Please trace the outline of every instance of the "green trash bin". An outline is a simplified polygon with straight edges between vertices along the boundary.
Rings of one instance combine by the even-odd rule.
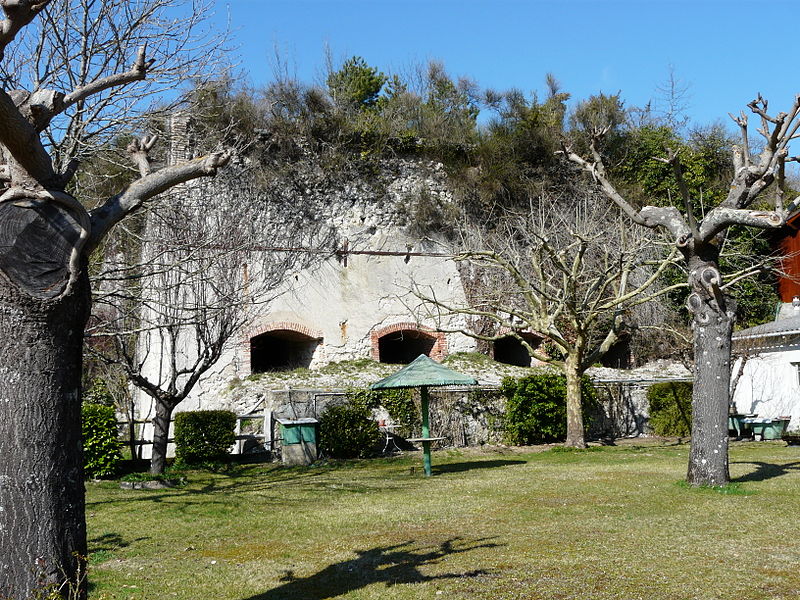
[[[772,418],[770,423],[765,426],[763,434],[763,439],[768,440],[776,440],[781,439],[782,435],[786,428],[789,422],[789,418],[776,417],[778,418]]]
[[[313,418],[305,418],[292,420],[277,418],[280,427],[281,449],[282,463],[288,466],[308,465],[316,461],[318,456],[317,443],[318,420]]]
[[[750,424],[755,440],[773,440],[780,439],[790,419],[778,417],[779,418],[751,418],[745,419],[745,422]]]

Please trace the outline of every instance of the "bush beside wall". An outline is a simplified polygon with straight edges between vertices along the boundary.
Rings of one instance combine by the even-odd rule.
[[[332,458],[350,458],[365,457],[373,454],[382,436],[377,424],[372,415],[372,409],[356,399],[352,399],[342,404],[328,406],[320,417],[320,449]]]
[[[175,416],[174,429],[174,436],[176,447],[176,461],[183,464],[194,465],[223,460],[229,455],[231,447],[235,441],[236,414],[225,410],[208,410],[180,412]]]
[[[82,406],[82,432],[85,476],[92,478],[110,477],[116,474],[121,460],[120,445],[117,429],[115,407],[101,404],[85,403]]]
[[[647,397],[649,405],[650,425],[655,435],[670,437],[674,436],[681,437],[689,436],[691,432],[692,412],[692,395],[693,387],[691,383],[685,382],[656,383],[647,390]]]
[[[511,444],[520,445],[547,443],[564,441],[566,437],[566,378],[562,375],[554,373],[539,373],[518,379],[506,378],[501,382],[501,393],[506,397],[505,432],[506,441]],[[583,410],[584,424],[587,429],[590,424],[590,417],[597,402],[597,396],[589,378],[584,376],[581,383],[583,398]]]

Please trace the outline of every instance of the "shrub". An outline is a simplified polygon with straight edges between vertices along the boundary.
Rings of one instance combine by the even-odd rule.
[[[207,411],[190,411],[178,413],[175,418],[174,436],[176,447],[176,461],[183,464],[194,465],[222,460],[227,457],[235,440],[236,414],[225,410],[209,410]]]
[[[507,441],[512,444],[532,444],[562,441],[566,438],[566,379],[563,375],[552,373],[540,373],[518,379],[506,378],[502,381],[501,392],[506,398],[505,433]],[[589,415],[597,402],[596,393],[589,379],[584,376],[581,382],[584,424],[587,429],[590,422]]]
[[[347,397],[349,402],[370,410],[382,407],[387,411],[393,423],[399,427],[396,433],[407,437],[416,431],[421,422],[421,416],[420,407],[415,403],[411,389],[391,389],[383,390],[355,389],[349,391]]]
[[[111,406],[89,403],[83,403],[82,408],[82,431],[85,475],[92,478],[109,477],[115,474],[121,461],[120,444],[118,438],[115,409]]]
[[[381,433],[376,422],[372,418],[371,408],[356,400],[352,399],[342,404],[328,406],[320,417],[320,448],[330,456],[334,458],[349,458],[364,457],[373,453],[381,438]]]
[[[676,436],[681,437],[690,435],[692,418],[691,406],[693,386],[687,382],[656,383],[647,390],[647,397],[649,404],[650,425],[657,436]]]
[[[84,390],[83,395],[83,400],[84,404],[93,404],[110,406],[114,406],[114,398],[108,388],[108,386],[105,380],[96,376],[91,381],[87,389]]]

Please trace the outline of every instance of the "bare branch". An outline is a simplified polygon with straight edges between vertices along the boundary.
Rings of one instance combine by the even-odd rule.
[[[707,242],[714,238],[717,234],[733,225],[751,226],[763,229],[774,229],[782,226],[785,222],[785,215],[774,212],[733,209],[721,206],[715,208],[708,212],[701,225],[698,239],[702,242]]]
[[[591,174],[600,185],[606,196],[614,202],[634,223],[651,228],[663,227],[668,230],[680,245],[690,238],[691,231],[683,217],[678,210],[673,207],[656,207],[648,206],[637,211],[616,189],[607,177],[603,163],[599,160],[592,162],[587,161],[574,152],[569,147],[564,146],[562,152],[570,161],[578,165],[585,171]],[[594,138],[591,143],[593,154],[598,157]]]
[[[734,169],[736,173],[741,168],[747,168],[751,165],[751,161],[747,128],[748,124],[748,118],[745,112],[741,111],[740,116],[736,117],[729,113],[729,115],[740,128],[742,142],[742,146],[740,152],[734,151]]]
[[[127,146],[127,151],[136,165],[140,173],[141,177],[145,177],[150,174],[152,170],[149,158],[149,154],[158,138],[157,134],[140,138],[136,138]]]
[[[666,148],[668,156],[666,159],[653,157],[659,161],[671,166],[684,203],[685,216],[688,224],[690,233],[692,237],[698,237],[698,231],[697,222],[694,215],[691,197],[685,180],[683,176],[680,160],[678,153],[669,148]]]
[[[11,96],[3,90],[0,90],[0,143],[7,149],[15,163],[25,171],[20,176],[34,181],[44,188],[56,187],[57,181],[53,170],[51,158],[45,150],[34,127],[22,114]],[[12,177],[14,174],[14,168],[12,164]]]
[[[127,72],[110,75],[99,79],[82,86],[74,90],[63,98],[62,106],[54,107],[54,114],[62,112],[72,105],[82,101],[91,96],[111,88],[120,86],[137,81],[145,79],[149,68],[155,63],[154,59],[145,60],[146,46],[141,46],[138,51],[136,60],[130,69]]]
[[[171,11],[174,0],[106,0],[100,1],[61,0],[48,4],[36,19],[16,37],[14,49],[0,65],[0,75],[5,81],[5,89],[31,90],[38,115],[35,119],[40,132],[48,121],[51,125],[43,130],[44,145],[50,153],[57,172],[64,172],[72,158],[86,160],[120,130],[135,131],[149,116],[171,112],[184,96],[175,93],[185,81],[202,82],[225,72],[222,51],[228,33],[207,26],[214,13],[212,0],[192,0],[188,11]],[[166,95],[172,99],[155,107],[153,101]],[[56,95],[48,99],[43,92]]]
[[[5,49],[8,45],[15,37],[20,30],[31,22],[52,0],[0,0],[0,5],[5,13],[6,17],[0,22],[0,60],[4,59]]]
[[[92,233],[86,248],[91,251],[97,245],[116,223],[139,208],[149,199],[175,186],[199,177],[216,175],[217,171],[229,162],[231,155],[228,151],[220,151],[207,156],[198,158],[183,164],[168,167],[146,175],[129,186],[125,191],[110,198],[101,206],[91,211]]]

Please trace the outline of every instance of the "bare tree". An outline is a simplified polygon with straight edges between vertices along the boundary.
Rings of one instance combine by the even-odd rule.
[[[88,344],[89,351],[105,363],[119,365],[131,383],[152,399],[155,406],[151,473],[164,472],[170,421],[174,409],[187,398],[201,377],[216,364],[228,346],[282,289],[287,269],[307,266],[321,255],[271,249],[328,245],[326,228],[305,222],[287,206],[266,196],[255,183],[256,175],[239,163],[212,183],[199,182],[173,190],[171,202],[149,210],[143,230],[136,235],[138,252],[121,253],[93,278],[97,285],[95,305],[98,321],[86,331],[92,339],[108,339],[113,343]]]
[[[219,69],[219,52],[226,38],[209,27],[208,16],[213,5],[211,1],[167,0],[103,0],[61,0],[46,2],[17,1],[5,2],[10,9],[17,5],[44,5],[39,18],[5,54],[0,70],[5,89],[29,91],[32,95],[26,102],[34,112],[51,102],[61,107],[42,131],[42,137],[57,172],[72,172],[100,146],[117,136],[120,130],[133,131],[144,119],[151,120],[155,114],[169,112],[182,97],[174,92],[183,82],[204,80]]]
[[[168,73],[167,63],[177,51],[179,64],[192,65],[190,47],[159,45],[159,33],[190,40],[204,8],[196,5],[191,17],[173,25],[165,20],[168,1],[0,0],[0,60],[7,70],[0,96],[0,144],[2,151],[0,206],[0,457],[0,596],[23,599],[54,591],[66,596],[70,588],[82,595],[86,586],[80,581],[86,549],[85,511],[80,431],[82,339],[91,304],[86,259],[118,222],[170,187],[200,177],[213,175],[230,160],[227,152],[217,152],[184,163],[157,169],[149,159],[154,140],[147,138],[130,144],[130,154],[139,169],[135,180],[88,212],[69,190],[87,142],[109,136],[114,125],[123,122],[141,92],[136,86],[151,73]],[[172,71],[173,86],[186,71]],[[29,66],[27,77],[17,65]],[[144,36],[148,43],[132,48]],[[127,94],[130,102],[116,102]],[[19,45],[11,46],[19,33]]]
[[[567,397],[567,445],[581,448],[586,446],[582,413],[581,377],[587,369],[602,358],[630,329],[630,308],[668,291],[655,285],[672,258],[661,254],[653,237],[632,234],[623,227],[618,214],[588,194],[580,198],[558,198],[551,196],[541,199],[525,214],[507,214],[499,228],[488,235],[475,228],[465,241],[467,249],[457,252],[455,260],[470,265],[478,282],[477,289],[470,295],[470,306],[455,306],[439,300],[431,290],[416,289],[416,295],[424,301],[423,308],[441,324],[463,315],[464,326],[455,330],[478,339],[494,341],[512,334],[532,357],[559,367],[566,377]],[[532,333],[547,343],[535,345],[524,332]],[[475,321],[491,322],[494,327],[474,327]]]
[[[729,481],[727,421],[730,389],[731,335],[736,312],[735,303],[726,291],[733,281],[725,282],[719,268],[720,253],[730,227],[736,225],[770,229],[780,228],[785,222],[788,212],[784,202],[784,178],[785,162],[797,159],[789,157],[789,143],[795,137],[800,126],[800,95],[788,111],[773,115],[768,112],[768,103],[760,95],[747,106],[760,122],[758,133],[763,137],[763,148],[756,154],[752,151],[748,134],[748,116],[743,110],[738,117],[731,116],[740,128],[741,142],[733,150],[733,173],[728,194],[717,206],[706,209],[701,219],[696,216],[697,199],[692,198],[683,176],[678,154],[666,148],[666,157],[658,159],[671,165],[681,192],[683,208],[646,206],[638,209],[622,195],[608,176],[602,154],[602,140],[609,131],[608,127],[599,127],[589,132],[589,155],[584,157],[567,145],[564,149],[565,155],[593,177],[608,198],[620,208],[634,224],[667,232],[682,255],[688,271],[688,284],[691,290],[687,303],[692,319],[696,373],[693,396],[693,427],[687,479],[691,485],[724,485]],[[775,191],[771,210],[750,209],[771,185]]]

